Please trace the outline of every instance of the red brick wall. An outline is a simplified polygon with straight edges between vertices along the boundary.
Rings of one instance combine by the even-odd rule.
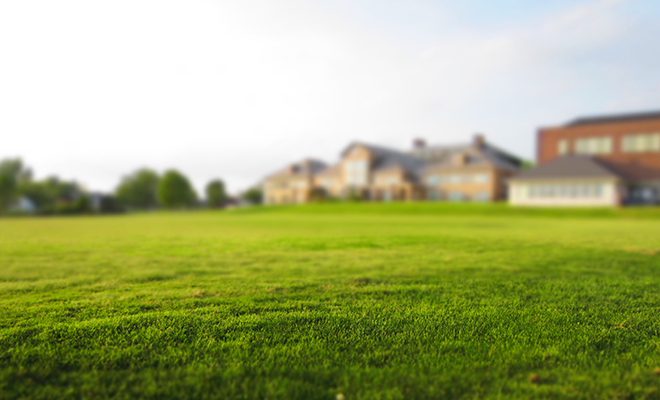
[[[623,151],[623,137],[628,134],[660,132],[660,118],[631,121],[612,122],[568,127],[539,128],[537,140],[537,161],[540,165],[559,157],[558,146],[560,140],[567,139],[569,143],[569,153],[575,154],[575,141],[579,138],[599,137],[606,136],[612,137],[613,141],[612,154],[598,155],[621,172],[633,179],[660,179],[660,152],[632,153]]]

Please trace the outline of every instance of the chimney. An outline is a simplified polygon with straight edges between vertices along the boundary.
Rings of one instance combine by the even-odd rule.
[[[425,140],[422,138],[415,138],[413,141],[413,149],[416,150],[424,149],[426,146],[426,140]]]
[[[484,135],[481,133],[476,133],[473,138],[473,142],[474,146],[478,148],[482,148],[485,146],[486,142]]]
[[[290,164],[289,169],[289,173],[291,174],[295,174],[299,172],[300,171],[300,167],[298,164],[294,163],[295,164]]]

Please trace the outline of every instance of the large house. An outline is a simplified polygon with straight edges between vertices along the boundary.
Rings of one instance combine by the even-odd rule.
[[[321,198],[350,198],[377,201],[436,200],[471,201],[493,201],[506,199],[506,179],[514,175],[522,165],[522,160],[486,142],[482,135],[477,135],[471,143],[454,146],[427,146],[424,140],[415,140],[412,150],[403,151],[361,142],[352,142],[341,152],[339,161],[333,165],[326,165],[320,161],[308,160],[292,164],[264,180],[264,200],[266,204],[281,204],[302,203]]]
[[[540,129],[537,138],[537,157],[538,167],[521,173],[510,180],[510,202],[515,205],[536,206],[615,206],[625,204],[660,203],[660,112],[597,117],[580,118],[561,126]]]

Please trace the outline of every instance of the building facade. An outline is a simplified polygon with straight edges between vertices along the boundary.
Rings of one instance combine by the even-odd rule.
[[[578,205],[591,206],[634,204],[655,204],[660,202],[660,112],[598,117],[580,118],[561,126],[539,129],[537,137],[537,168],[518,175],[510,180],[511,203],[515,205]],[[587,190],[590,186],[594,191]]]
[[[483,202],[505,200],[507,195],[506,180],[519,171],[522,165],[522,160],[509,154],[486,143],[482,136],[476,136],[472,144],[452,151],[443,156],[432,156],[429,164],[424,170],[423,174],[427,198],[431,200],[472,201]]]
[[[299,162],[293,163],[277,172],[267,177],[264,181],[263,187],[264,193],[264,203],[269,204],[299,204],[309,202],[314,195],[315,181],[316,175],[321,171],[327,168],[327,165],[321,161],[310,159],[306,159]]]
[[[416,140],[411,150],[403,151],[361,142],[353,142],[342,151],[338,163],[328,166],[317,160],[313,167],[303,168],[298,162],[266,178],[264,182],[264,197],[267,204],[303,203],[323,198],[354,199],[377,201],[447,200],[452,201],[493,201],[506,199],[506,179],[518,171],[523,161],[486,142],[483,136],[479,135],[470,143],[454,146],[427,146],[423,140]]]

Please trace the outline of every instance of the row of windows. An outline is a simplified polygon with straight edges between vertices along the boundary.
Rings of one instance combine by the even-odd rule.
[[[305,189],[309,184],[305,181],[276,181],[268,183],[268,189],[272,190],[281,189]]]
[[[547,185],[531,185],[528,189],[528,194],[530,198],[546,198],[550,197],[567,198],[597,198],[602,197],[604,189],[602,184],[549,184]]]
[[[487,174],[450,174],[446,175],[431,175],[427,177],[426,181],[429,186],[436,186],[444,184],[456,184],[473,183],[477,183],[484,184],[489,183],[491,177]]]
[[[482,201],[484,202],[492,200],[489,192],[480,192],[471,197],[464,193],[455,191],[451,191],[445,194],[439,191],[433,190],[429,192],[429,200],[439,200],[462,201]]]
[[[660,133],[645,133],[628,135],[623,137],[622,146],[622,150],[626,152],[649,152],[660,151]],[[610,137],[593,137],[591,138],[583,138],[575,140],[575,153],[580,154],[611,154],[613,151],[613,139]],[[570,153],[570,145],[568,139],[563,139],[558,142],[558,154],[563,155]]]
[[[319,180],[319,185],[327,189],[332,188],[335,184],[335,183],[334,179],[330,178],[323,178]]]
[[[622,145],[624,151],[633,152],[637,152],[660,151],[660,133],[656,133],[652,134],[644,134],[628,135],[624,137]]]
[[[383,177],[378,177],[375,182],[379,185],[386,186],[391,186],[398,185],[402,182],[398,176],[385,176]]]
[[[581,154],[611,154],[613,147],[613,143],[612,138],[608,137],[601,137],[597,138],[588,138],[580,139],[576,140],[575,147],[576,153]]]
[[[487,174],[451,174],[447,175],[432,175],[426,178],[426,183],[430,186],[438,186],[444,184],[479,183],[484,184],[490,183],[490,176]],[[359,164],[352,163],[348,165],[348,185],[353,186],[368,186],[367,176],[363,166]],[[399,176],[381,176],[376,179],[376,184],[382,186],[394,186],[402,184]],[[324,178],[319,181],[319,185],[328,188],[334,186],[334,181],[330,178]],[[287,185],[285,183],[281,188]]]

